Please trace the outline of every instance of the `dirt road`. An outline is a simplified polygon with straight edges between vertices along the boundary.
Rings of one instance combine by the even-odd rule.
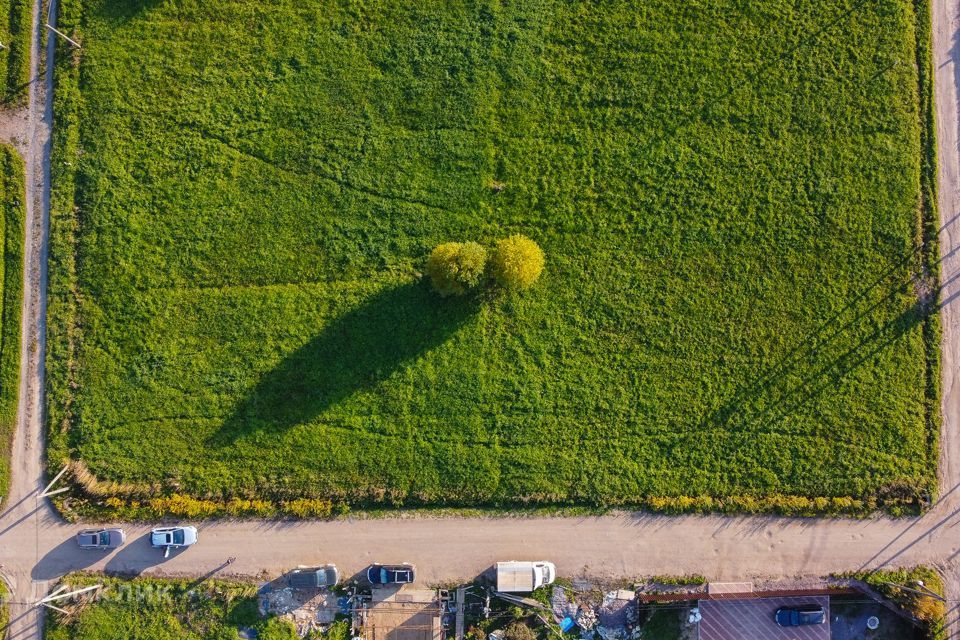
[[[957,604],[960,600],[960,487],[960,386],[955,378],[960,356],[960,296],[960,268],[958,105],[960,8],[956,0],[933,0],[939,155],[939,202],[941,218],[943,300],[950,301],[943,309],[944,416],[941,469],[942,498],[923,518],[895,520],[880,518],[861,521],[759,517],[671,517],[629,514],[584,518],[397,519],[326,522],[284,523],[252,521],[212,523],[200,526],[200,543],[166,560],[146,543],[146,526],[128,527],[129,544],[110,554],[80,551],[71,539],[79,527],[62,523],[38,493],[43,481],[41,419],[45,320],[46,244],[49,210],[50,71],[40,72],[41,15],[38,0],[34,18],[33,74],[24,150],[28,169],[28,209],[21,410],[14,450],[13,484],[7,510],[0,515],[0,568],[15,592],[9,638],[42,637],[42,620],[32,605],[60,575],[80,569],[171,575],[275,575],[298,564],[334,562],[349,576],[373,560],[417,562],[424,583],[473,577],[501,558],[549,558],[564,575],[635,577],[647,574],[699,573],[714,579],[817,575],[846,570],[929,563],[940,567],[947,577],[953,637],[957,636]],[[237,558],[233,564],[224,564],[229,555]]]

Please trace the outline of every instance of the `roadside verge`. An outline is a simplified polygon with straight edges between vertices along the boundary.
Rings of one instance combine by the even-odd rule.
[[[24,163],[12,147],[0,144],[0,201],[3,244],[0,279],[2,286],[0,313],[0,496],[6,497],[9,485],[11,442],[16,426],[20,361],[21,306],[23,287],[23,255],[25,210],[24,181]]]

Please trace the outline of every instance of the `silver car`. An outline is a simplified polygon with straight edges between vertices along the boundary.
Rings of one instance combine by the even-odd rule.
[[[105,550],[118,548],[124,543],[126,538],[125,533],[121,528],[109,528],[107,529],[95,529],[83,530],[77,534],[76,539],[79,546],[83,549],[90,549]]]
[[[172,527],[156,528],[151,531],[151,547],[165,549],[164,558],[169,557],[170,549],[190,546],[196,543],[198,538],[198,533],[196,528],[192,526],[184,526],[182,527]]]

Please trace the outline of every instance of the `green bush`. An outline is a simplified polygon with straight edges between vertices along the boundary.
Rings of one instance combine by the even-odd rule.
[[[443,296],[454,295],[463,295],[480,284],[483,279],[487,261],[487,252],[482,246],[474,242],[459,243],[452,242],[441,244],[434,248],[427,261],[426,271],[432,282],[434,289]]]
[[[525,624],[521,622],[513,622],[504,629],[504,636],[505,640],[537,640],[537,634]]]
[[[271,618],[259,625],[257,637],[261,640],[298,640],[298,636],[295,628],[289,621],[278,618]]]
[[[539,278],[544,268],[545,258],[542,250],[537,243],[523,235],[513,235],[498,242],[491,260],[491,271],[494,278],[501,286],[510,289],[522,289],[530,286]]]
[[[324,635],[319,637],[323,637],[327,640],[350,640],[350,624],[348,620],[343,619],[337,621],[329,627]]]

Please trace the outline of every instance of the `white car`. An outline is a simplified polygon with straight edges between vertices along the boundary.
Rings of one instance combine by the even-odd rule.
[[[151,532],[151,547],[165,549],[164,558],[168,557],[171,548],[177,548],[190,546],[196,543],[198,538],[198,533],[196,528],[192,526],[186,526],[182,527],[168,527],[153,529]]]

